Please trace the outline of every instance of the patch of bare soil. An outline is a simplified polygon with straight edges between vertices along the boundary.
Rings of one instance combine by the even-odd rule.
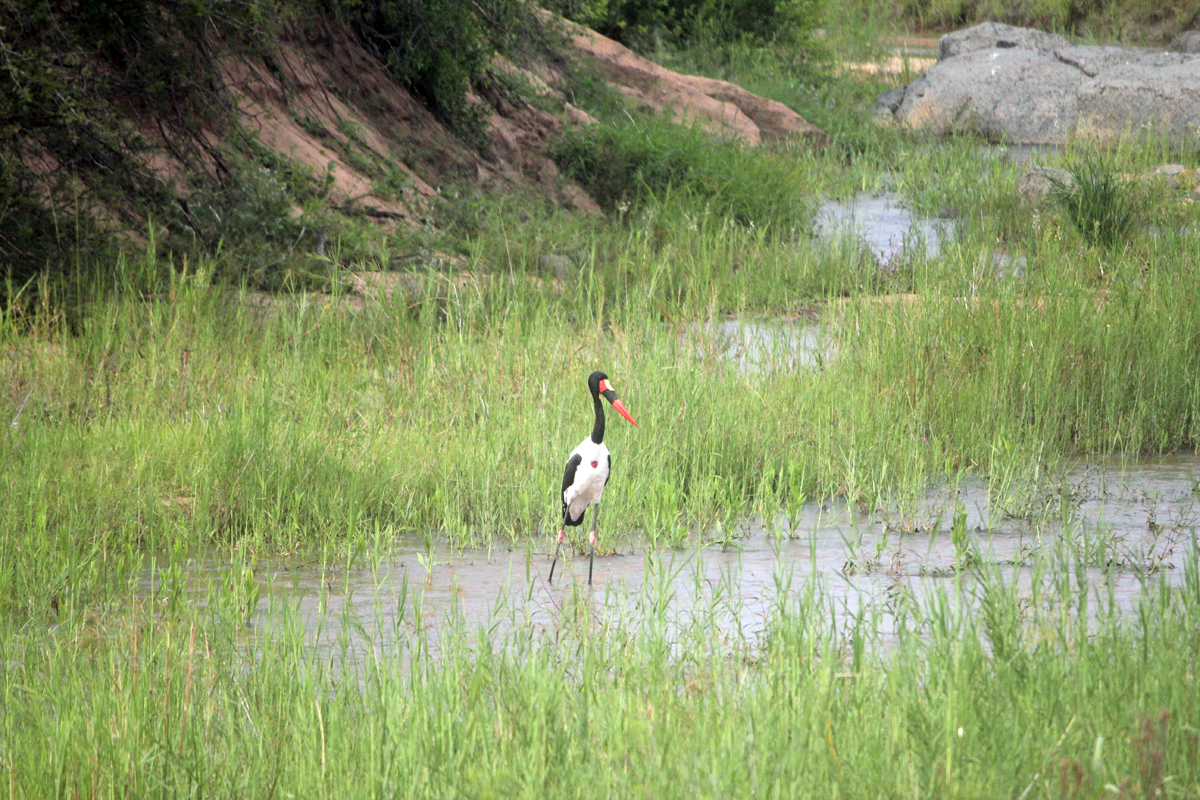
[[[879,75],[911,81],[936,64],[940,38],[927,35],[914,34],[888,37],[886,41],[888,48],[888,55],[874,61],[844,62],[841,67],[848,72],[869,75]]]

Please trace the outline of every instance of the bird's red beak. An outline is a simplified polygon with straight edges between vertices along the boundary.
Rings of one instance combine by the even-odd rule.
[[[637,424],[625,407],[623,403],[620,399],[614,399],[612,403],[613,408],[631,423],[635,426],[637,426]]]

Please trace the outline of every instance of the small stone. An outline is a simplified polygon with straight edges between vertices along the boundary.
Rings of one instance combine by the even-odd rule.
[[[877,117],[891,117],[900,106],[905,97],[906,87],[900,87],[882,93],[875,101],[872,107],[873,114]]]
[[[574,278],[574,271],[572,261],[568,256],[560,255],[546,255],[539,258],[539,265],[545,269],[552,269],[556,279],[563,280],[569,280]]]
[[[1028,169],[1018,180],[1016,189],[1024,201],[1029,204],[1034,204],[1041,201],[1053,191],[1057,182],[1069,187],[1075,183],[1071,173],[1064,169],[1040,166],[1036,166]]]
[[[1169,164],[1156,167],[1152,170],[1153,174],[1161,175],[1176,176],[1187,171],[1187,169],[1184,165],[1178,164]]]
[[[1162,180],[1167,188],[1173,190],[1179,190],[1183,185],[1180,180],[1187,172],[1186,166],[1177,164],[1171,164],[1157,167],[1150,171],[1150,175]]]

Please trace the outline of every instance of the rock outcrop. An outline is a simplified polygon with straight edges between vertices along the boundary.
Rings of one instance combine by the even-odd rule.
[[[715,133],[731,136],[751,145],[790,141],[800,141],[821,147],[829,141],[827,134],[781,103],[755,95],[729,82],[672,72],[642,57],[616,42],[586,28],[567,22],[576,53],[591,62],[603,77],[634,102],[659,112],[668,111],[680,119],[701,125]]]
[[[939,62],[923,76],[907,86],[882,95],[875,105],[878,116],[907,128],[943,135],[973,131],[999,143],[1061,145],[1077,134],[1108,142],[1149,127],[1163,135],[1176,147],[1200,150],[1200,54],[1148,51],[1102,46],[1073,46],[1061,37],[1038,31],[987,23],[947,35],[941,41]]]
[[[564,109],[560,116],[503,91],[481,90],[467,99],[482,110],[486,123],[484,152],[476,152],[450,134],[434,116],[388,76],[384,69],[336,27],[316,23],[320,30],[299,32],[280,43],[275,59],[284,75],[275,75],[260,59],[230,56],[220,62],[227,90],[235,97],[244,124],[264,144],[295,162],[330,176],[329,198],[339,207],[386,222],[401,221],[415,225],[444,175],[458,185],[527,186],[549,193],[558,206],[596,214],[599,208],[580,187],[563,179],[543,148],[568,125],[588,125],[594,120],[565,100],[563,76],[546,64],[538,75],[497,57],[490,71],[519,81]],[[752,144],[798,140],[821,146],[828,136],[785,106],[725,82],[672,72],[585,28],[560,20],[568,29],[576,56],[589,62],[624,95],[636,102]],[[363,165],[364,160],[391,163],[401,176],[403,187],[394,194],[384,193]],[[407,163],[394,156],[398,149],[424,157]]]

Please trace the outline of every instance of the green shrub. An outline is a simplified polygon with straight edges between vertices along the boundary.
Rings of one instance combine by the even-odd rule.
[[[148,233],[165,266],[171,254],[222,253],[220,270],[265,286],[290,281],[289,271],[310,261],[306,254],[339,225],[321,213],[333,175],[289,162],[239,127],[236,110],[211,57],[217,48],[269,58],[281,24],[288,19],[339,11],[347,23],[376,30],[378,40],[402,30],[389,56],[393,71],[452,122],[473,119],[464,102],[472,79],[480,74],[495,50],[489,39],[535,41],[512,21],[517,13],[514,0],[446,1],[439,5],[323,0],[78,0],[66,4],[40,0],[0,0],[0,181],[0,285],[22,286],[40,272],[71,274],[111,262],[118,232]],[[381,156],[359,166],[378,181],[380,192],[394,197],[404,183],[401,171]],[[174,188],[143,165],[147,149],[163,149],[182,174]],[[485,20],[499,21],[505,32],[484,34]],[[303,114],[299,121],[311,134],[321,127]],[[347,159],[361,154],[350,146]]]
[[[467,92],[484,73],[496,52],[511,56],[544,39],[542,27],[532,8],[515,0],[329,0],[339,17],[356,29],[362,39],[381,56],[391,75],[474,146],[483,145],[483,112],[467,103]]]
[[[170,131],[168,146],[174,159],[188,167],[208,161],[212,146],[202,140],[198,118],[212,130],[221,130],[230,107],[216,90],[210,62],[203,52],[204,33],[211,24],[224,31],[259,31],[267,3],[238,0],[216,6],[207,0],[124,0],[114,3],[86,0],[70,3],[0,1],[0,134],[0,278],[22,283],[41,270],[66,271],[72,265],[96,262],[92,255],[109,247],[107,236],[115,228],[142,228],[147,219],[172,221],[180,212],[170,189],[138,161],[147,144],[129,117],[156,118]],[[204,190],[223,196],[233,175],[224,175]],[[217,180],[199,169],[189,182],[198,186]]]
[[[443,118],[467,129],[475,125],[465,99],[472,79],[483,71],[492,52],[481,17],[472,5],[461,0],[342,0],[336,4],[341,12],[380,54],[392,75]]]
[[[847,23],[870,19],[887,18],[902,27],[941,31],[967,27],[987,21],[994,21],[1102,40],[1120,39],[1129,41],[1164,44],[1183,31],[1196,26],[1198,9],[1192,0],[1164,0],[1152,3],[1143,0],[1115,3],[1098,0],[1023,0],[1016,2],[1001,0],[889,0],[885,4],[874,0],[857,0],[836,5],[837,14]]]
[[[742,225],[784,230],[807,226],[812,211],[800,192],[796,161],[768,151],[750,149],[730,140],[716,139],[699,128],[680,125],[664,119],[644,117],[631,122],[593,125],[583,131],[569,131],[551,149],[551,155],[565,175],[580,182],[606,211],[622,214],[650,203],[678,202],[697,213],[707,213]]]
[[[697,37],[707,42],[726,43],[748,38],[754,41],[803,41],[819,26],[824,15],[825,0],[702,0],[694,5],[695,11],[685,18],[684,32],[688,38]]]

